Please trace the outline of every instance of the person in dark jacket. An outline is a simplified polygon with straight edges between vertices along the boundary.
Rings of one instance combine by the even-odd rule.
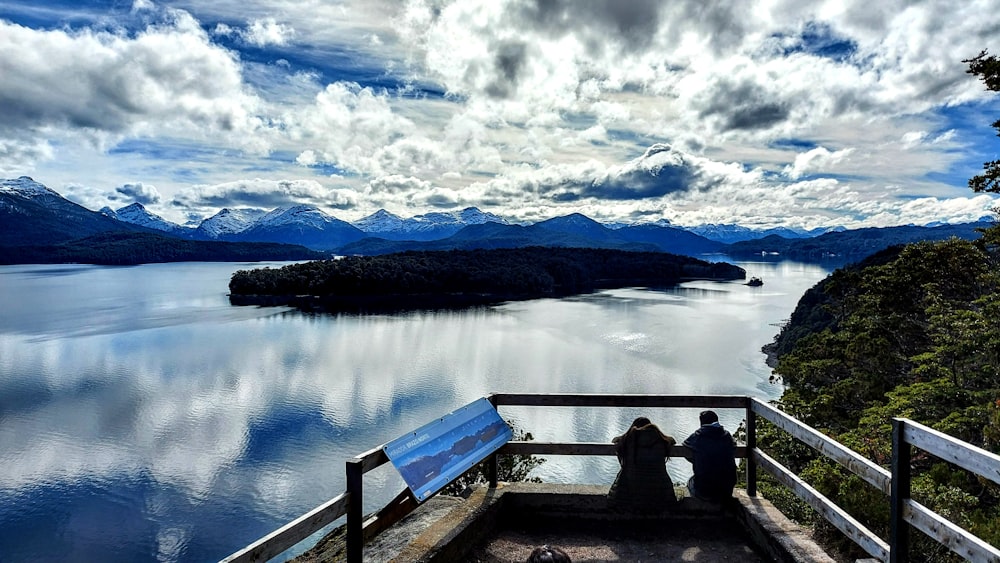
[[[688,482],[688,489],[693,496],[713,502],[721,502],[730,497],[738,477],[735,462],[735,441],[729,432],[720,425],[717,414],[709,409],[700,413],[700,428],[693,433],[683,443],[691,452],[685,456],[693,465],[693,475]]]
[[[661,432],[659,428],[646,417],[638,417],[624,434],[614,438],[613,442],[621,467],[609,493],[609,503],[615,507],[645,511],[661,511],[676,501],[672,480],[667,472],[665,463],[676,440],[672,437]]]

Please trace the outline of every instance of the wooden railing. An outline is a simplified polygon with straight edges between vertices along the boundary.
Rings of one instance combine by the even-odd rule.
[[[574,394],[500,394],[489,395],[490,402],[499,409],[506,406],[577,407],[743,409],[746,417],[746,445],[737,448],[736,457],[745,459],[747,495],[756,496],[758,466],[787,487],[874,558],[892,563],[906,563],[909,543],[909,523],[968,560],[1000,563],[1000,551],[909,498],[910,446],[914,446],[1000,484],[1000,457],[906,419],[893,419],[893,464],[890,472],[761,400],[744,396],[713,396]],[[389,461],[382,448],[384,444],[346,461],[347,491],[222,561],[226,563],[266,562],[342,516],[347,515],[346,537],[348,562],[362,562],[363,543],[411,513],[419,504],[406,489],[378,512],[365,519],[363,515],[363,475]],[[889,497],[892,515],[890,541],[884,541],[831,501],[756,446],[756,424],[759,416],[826,457],[838,463]],[[491,487],[497,486],[497,455],[582,455],[615,456],[614,447],[608,443],[510,441],[487,459]],[[672,448],[671,457],[682,457],[688,450],[682,446]]]

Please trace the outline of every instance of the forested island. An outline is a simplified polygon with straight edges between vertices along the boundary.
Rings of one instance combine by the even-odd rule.
[[[353,311],[456,307],[547,297],[561,297],[603,289],[632,286],[667,287],[691,279],[742,280],[746,275],[743,269],[727,263],[713,263],[689,257],[657,252],[635,252],[607,249],[530,247],[511,249],[431,251],[414,251],[378,256],[356,256],[290,265],[275,269],[240,270],[233,274],[229,286],[231,303],[239,305],[290,305],[310,310]]]
[[[765,348],[776,362],[775,374],[787,387],[778,404],[783,410],[886,468],[891,460],[891,417],[905,417],[987,450],[1000,453],[1000,264],[996,251],[1000,235],[994,228],[977,242],[955,239],[943,242],[923,242],[885,250],[856,265],[838,270],[805,294],[773,344]],[[1000,547],[1000,486],[919,451],[913,459],[913,498],[992,544]],[[843,468],[815,455],[814,451],[765,425],[757,434],[763,448],[875,532],[888,538],[890,509],[886,497]],[[838,537],[834,530],[803,503],[791,498],[784,487],[763,485],[761,490],[787,514],[812,522],[829,537]],[[947,548],[916,533],[911,555],[913,561],[952,561]],[[840,544],[847,550],[852,543],[843,539]]]

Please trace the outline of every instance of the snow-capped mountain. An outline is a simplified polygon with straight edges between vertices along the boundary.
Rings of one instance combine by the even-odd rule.
[[[246,208],[242,209],[234,209],[224,208],[213,216],[203,220],[196,230],[205,237],[211,239],[218,239],[244,231],[267,213],[263,210]]]
[[[192,234],[193,230],[168,221],[157,215],[148,211],[141,203],[134,203],[114,211],[109,207],[105,207],[100,210],[100,213],[117,220],[147,228],[163,232],[180,236],[188,236]]]
[[[351,223],[356,227],[367,233],[375,234],[393,232],[402,232],[404,229],[404,220],[400,217],[384,209],[380,209],[373,214]]]
[[[104,232],[135,231],[138,227],[117,221],[65,199],[56,192],[26,176],[0,181],[0,246],[41,245],[55,244]]]
[[[787,239],[810,238],[829,232],[843,230],[843,227],[835,227],[827,229],[816,229],[808,230],[799,228],[779,227],[764,229],[754,229],[732,224],[705,224],[691,227],[683,227],[687,230],[711,240],[728,244],[763,238],[770,235],[777,235]]]
[[[510,224],[506,219],[491,213],[483,212],[474,206],[455,212],[435,212],[419,215],[404,219],[383,209],[371,215],[354,222],[353,225],[369,235],[390,240],[419,240],[424,241],[445,238],[454,234],[466,226],[489,223]]]
[[[298,205],[287,208],[277,208],[267,213],[255,221],[250,227],[255,228],[271,228],[294,224],[320,229],[329,224],[343,222],[327,214],[314,206],[302,205]]]
[[[26,176],[22,176],[15,179],[8,179],[0,181],[0,193],[12,196],[28,199],[32,199],[40,197],[52,197],[60,199],[65,199],[56,192]]]
[[[351,224],[331,216],[314,206],[298,205],[288,208],[278,208],[267,213],[255,220],[246,228],[236,233],[221,237],[225,240],[235,240],[251,242],[276,242],[302,245],[317,250],[330,250],[365,237],[365,233]]]

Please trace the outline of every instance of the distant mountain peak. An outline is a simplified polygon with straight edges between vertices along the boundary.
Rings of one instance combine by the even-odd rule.
[[[549,219],[538,223],[542,227],[565,226],[592,228],[596,227],[602,229],[607,229],[603,225],[587,216],[577,212]]]
[[[294,223],[310,226],[316,228],[321,228],[326,224],[339,221],[316,207],[309,205],[300,204],[285,208],[277,208],[259,218],[253,227],[274,227]]]
[[[260,209],[247,208],[237,209],[224,208],[217,213],[201,222],[198,229],[211,238],[217,238],[241,232],[247,229],[258,219],[264,216],[266,212]]]
[[[492,223],[506,225],[510,224],[507,220],[494,214],[482,211],[475,207],[468,207],[458,211],[437,211],[414,216],[406,219],[382,209],[353,223],[354,226],[372,235],[393,240],[433,240],[445,238],[454,234],[464,227]]]
[[[403,222],[402,218],[384,209],[379,210],[368,216],[351,223],[363,231],[371,233],[377,233],[395,230],[399,230]]]
[[[28,198],[39,196],[53,196],[62,198],[61,195],[28,176],[22,176],[15,179],[7,179],[0,182],[0,191],[9,193],[23,197]]]

